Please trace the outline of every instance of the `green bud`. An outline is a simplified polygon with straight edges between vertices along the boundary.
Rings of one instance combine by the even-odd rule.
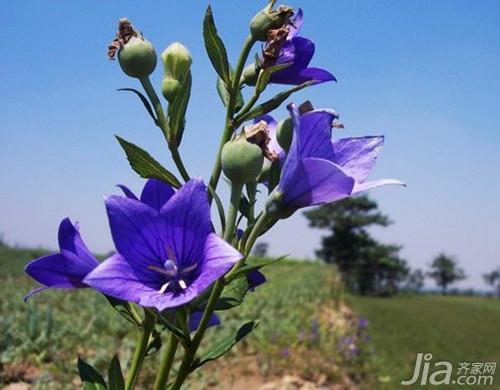
[[[124,73],[131,77],[138,78],[144,78],[149,76],[155,69],[157,61],[157,55],[151,43],[143,38],[138,36],[134,36],[129,39],[127,43],[121,47],[118,53],[118,57],[119,63]]]
[[[163,52],[161,56],[164,66],[164,72],[166,77],[170,77],[179,81],[183,81],[188,73],[190,69],[192,62],[192,58],[189,51],[185,46],[178,42],[174,42],[167,47]]]
[[[255,86],[257,82],[259,72],[255,63],[254,63],[247,65],[244,69],[242,75],[242,83],[246,84],[248,86]]]
[[[293,14],[293,9],[287,6],[281,5],[275,10],[272,9],[276,1],[277,0],[271,0],[267,6],[253,17],[250,24],[250,29],[252,36],[255,40],[264,42],[268,40],[268,32],[273,29],[278,29],[289,23],[290,18]]]
[[[161,56],[164,67],[164,78],[162,84],[162,92],[165,98],[171,103],[173,102],[186,78],[189,73],[192,62],[191,56],[187,48],[180,43],[174,42],[165,49]]]
[[[222,149],[221,160],[222,169],[227,178],[231,180],[234,184],[244,184],[254,180],[258,177],[262,169],[264,159],[264,155],[260,146],[248,141],[243,132],[233,140],[226,143]]]
[[[288,152],[292,142],[293,136],[293,124],[292,120],[289,116],[288,118],[282,120],[278,123],[276,132],[277,140],[279,144],[284,150]]]

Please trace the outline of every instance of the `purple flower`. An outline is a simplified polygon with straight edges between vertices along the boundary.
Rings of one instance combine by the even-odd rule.
[[[160,180],[154,179],[148,179],[143,189],[141,194],[140,199],[127,187],[123,185],[117,185],[129,199],[140,200],[141,202],[146,204],[158,211],[162,208],[162,207],[170,198],[175,192],[173,188],[169,185]]]
[[[89,287],[83,281],[86,275],[96,267],[99,263],[96,259],[90,252],[83,241],[79,233],[77,224],[73,225],[68,217],[61,221],[59,228],[58,236],[60,252],[55,254],[42,257],[32,261],[26,265],[25,272],[31,277],[44,286],[31,291],[25,298],[26,300],[35,294],[47,288],[67,288],[71,289]]]
[[[161,311],[165,309],[177,307],[189,302],[198,296],[223,275],[243,256],[213,232],[210,219],[210,209],[205,186],[200,178],[188,182],[174,194],[160,207],[162,200],[154,203],[157,207],[132,198],[116,196],[106,198],[106,205],[112,236],[118,252],[102,263],[85,278],[84,282],[107,295],[133,302],[145,307],[154,307]]]
[[[299,208],[333,202],[366,190],[389,184],[405,185],[401,182],[393,179],[385,179],[373,181],[367,181],[368,176],[373,168],[384,141],[383,136],[372,136],[340,139],[336,141],[331,141],[332,124],[334,119],[339,118],[333,110],[315,110],[307,112],[300,116],[295,106],[290,105],[289,109],[292,116],[294,128],[294,134],[291,146],[282,170],[280,181],[268,205],[268,210],[272,212],[276,207],[283,217],[290,215]]]
[[[283,64],[292,63],[289,67],[273,73],[271,77],[271,82],[278,84],[289,84],[296,85],[301,84],[307,81],[312,81],[319,83],[330,81],[336,81],[335,77],[329,72],[323,69],[311,67],[308,66],[314,54],[315,46],[311,40],[297,35],[299,32],[303,23],[303,11],[300,9],[289,27],[289,32],[276,60],[275,64]]]

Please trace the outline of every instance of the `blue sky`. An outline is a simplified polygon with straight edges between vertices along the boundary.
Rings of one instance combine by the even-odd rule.
[[[407,181],[408,188],[385,188],[371,192],[395,223],[390,229],[373,231],[382,240],[403,244],[402,254],[413,267],[425,267],[440,250],[455,255],[470,276],[461,286],[482,286],[481,274],[500,265],[500,180],[495,173],[500,166],[500,77],[499,1],[321,1],[290,2],[304,9],[305,23],[302,34],[316,41],[316,54],[312,64],[330,69],[340,82],[322,85],[295,95],[295,102],[310,98],[316,107],[334,107],[347,128],[340,135],[386,134],[386,145],[372,178],[393,177]],[[191,173],[207,178],[222,126],[223,110],[214,88],[215,78],[202,45],[201,24],[206,2],[192,0],[171,2],[94,1],[3,2],[0,12],[2,31],[0,38],[0,147],[0,231],[10,243],[56,247],[57,224],[65,215],[80,222],[83,236],[91,249],[102,253],[112,248],[101,196],[115,192],[114,183],[125,183],[138,190],[142,183],[130,169],[112,134],[118,134],[144,147],[167,166],[172,166],[158,130],[153,128],[141,105],[132,96],[115,91],[121,87],[138,87],[137,82],[123,75],[116,64],[105,59],[106,47],[114,35],[118,17],[128,16],[160,52],[171,42],[180,41],[190,49],[193,57],[193,93],[189,109],[187,128],[181,150]],[[265,3],[257,1],[218,1],[211,2],[218,27],[233,62],[245,37],[249,19]],[[279,226],[264,239],[271,243],[271,252],[312,258],[322,232],[308,229],[305,219],[299,214]],[[160,83],[162,70],[160,66],[154,76],[155,86]]]

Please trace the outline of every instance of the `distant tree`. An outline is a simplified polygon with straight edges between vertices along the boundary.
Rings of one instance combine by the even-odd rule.
[[[483,277],[486,283],[487,283],[493,287],[497,296],[500,297],[500,267],[491,272],[483,275]]]
[[[407,289],[414,292],[420,292],[424,285],[425,275],[425,273],[420,269],[415,269],[409,273],[406,279],[406,283],[405,285],[406,289]]]
[[[253,253],[254,256],[259,257],[266,257],[268,254],[269,244],[266,242],[258,242],[255,246],[252,253]]]
[[[343,279],[348,288],[363,295],[379,293],[387,294],[395,292],[400,282],[408,271],[405,261],[399,257],[400,247],[392,245],[384,245],[377,242],[368,232],[368,228],[374,226],[387,227],[391,222],[388,217],[379,212],[377,203],[366,196],[349,197],[334,203],[324,205],[305,213],[311,227],[330,230],[331,234],[322,238],[322,245],[320,250],[316,251],[317,256],[326,262],[336,264],[341,273]]]
[[[454,258],[443,253],[442,253],[436,257],[431,264],[431,271],[427,273],[429,277],[433,278],[438,286],[442,288],[442,293],[445,294],[449,285],[457,281],[465,279],[466,275],[462,269],[458,267],[457,262]]]

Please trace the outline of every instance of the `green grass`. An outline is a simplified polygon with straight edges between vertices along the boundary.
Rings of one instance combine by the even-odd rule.
[[[453,363],[456,368],[459,362],[496,362],[500,365],[500,339],[499,335],[500,323],[500,300],[491,298],[429,295],[407,296],[402,295],[394,298],[374,298],[352,297],[351,302],[356,311],[370,320],[369,331],[373,339],[377,366],[382,380],[390,380],[383,388],[401,388],[400,381],[412,377],[417,352],[429,352],[433,354],[433,361],[447,360]],[[500,381],[498,369],[493,382],[499,389]]]
[[[134,329],[116,313],[101,295],[89,289],[74,291],[44,291],[25,304],[22,297],[36,285],[21,271],[27,261],[44,253],[44,251],[8,247],[4,245],[0,247],[0,382],[32,380],[38,388],[49,389],[73,388],[77,382],[76,359],[79,355],[105,373],[110,358],[118,351],[123,367],[128,368],[135,338]],[[286,261],[265,270],[268,282],[250,294],[238,309],[219,313],[224,326],[208,330],[209,341],[202,344],[205,349],[249,320],[260,319],[260,326],[229,354],[228,359],[242,368],[241,358],[250,357],[258,362],[259,375],[279,375],[292,372],[312,380],[322,376],[335,383],[343,376],[359,373],[356,364],[340,359],[337,353],[337,339],[348,331],[353,321],[345,321],[344,327],[338,327],[328,315],[341,301],[343,290],[333,267],[315,263]],[[202,388],[209,383],[217,383],[221,376],[228,375],[215,363],[190,382],[193,387]],[[158,358],[158,353],[147,359],[143,379],[148,389]]]

